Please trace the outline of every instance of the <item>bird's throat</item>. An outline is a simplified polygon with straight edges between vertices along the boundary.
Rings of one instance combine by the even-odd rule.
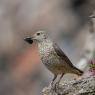
[[[49,55],[53,49],[53,46],[51,41],[44,41],[40,43],[38,43],[38,47],[39,51],[41,57],[45,56],[49,56]]]

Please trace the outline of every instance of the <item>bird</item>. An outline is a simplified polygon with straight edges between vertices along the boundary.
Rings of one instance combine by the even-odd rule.
[[[33,36],[30,37],[26,37],[24,40],[30,44],[31,44],[35,41],[37,44],[40,57],[42,62],[45,66],[46,68],[47,66],[47,69],[53,73],[54,77],[52,80],[51,85],[55,84],[54,83],[54,82],[58,76],[59,74],[60,76],[60,77],[58,81],[55,83],[59,83],[62,78],[64,75],[65,74],[69,73],[79,75],[77,76],[82,76],[83,73],[84,72],[75,67],[66,55],[56,43],[50,39],[50,38],[46,31],[38,31],[36,32],[35,32]]]

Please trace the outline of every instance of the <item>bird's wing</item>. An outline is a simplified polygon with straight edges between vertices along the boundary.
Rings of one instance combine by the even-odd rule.
[[[59,57],[60,56],[68,65],[69,63],[69,67],[70,65],[74,70],[75,73],[79,75],[82,75],[83,73],[84,72],[80,70],[73,65],[69,59],[65,54],[59,47],[55,42],[53,45],[53,46],[55,50],[55,51]]]
[[[59,56],[67,63],[72,67],[73,67],[73,65],[69,59],[66,55],[59,47],[55,42],[53,45],[53,46],[55,50],[55,51],[57,54]]]

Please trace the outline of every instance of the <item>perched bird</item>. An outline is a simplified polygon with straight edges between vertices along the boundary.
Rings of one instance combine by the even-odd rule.
[[[59,80],[56,82],[59,83],[62,78],[64,74],[69,73],[73,73],[79,75],[77,76],[81,76],[83,73],[84,72],[80,70],[75,67],[68,58],[63,51],[59,48],[57,44],[50,40],[50,39],[45,31],[39,31],[37,32],[31,37],[25,38],[24,40],[29,43],[32,44],[33,41],[36,41],[38,45],[38,48],[40,55],[42,63],[47,67],[49,71],[51,71],[54,75],[54,79],[53,77],[52,84],[53,84],[58,75],[61,75]]]

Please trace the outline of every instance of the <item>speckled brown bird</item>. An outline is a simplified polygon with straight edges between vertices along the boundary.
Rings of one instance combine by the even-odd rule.
[[[56,79],[58,75],[61,75],[58,81],[56,82],[59,83],[62,78],[64,74],[69,73],[73,73],[79,75],[77,76],[81,76],[83,73],[84,72],[75,67],[64,53],[58,46],[57,44],[50,40],[50,39],[45,31],[39,31],[37,32],[31,37],[25,38],[25,42],[26,41],[31,44],[32,44],[33,41],[36,41],[38,45],[38,48],[40,55],[42,63],[47,67],[49,71],[51,71],[54,75],[54,79],[53,77],[52,84],[53,84],[55,79]]]

